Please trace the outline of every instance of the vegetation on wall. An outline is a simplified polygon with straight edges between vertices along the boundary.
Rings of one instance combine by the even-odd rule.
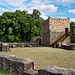
[[[32,14],[30,14],[25,10],[23,11],[17,10],[14,12],[5,12],[1,15],[3,16],[0,16],[0,41],[5,42],[15,42],[13,41],[17,42],[24,41],[29,41],[32,37],[41,36],[41,25],[42,27],[41,22],[43,19],[40,17],[41,13],[40,14],[39,10],[34,9]]]
[[[70,23],[71,35],[71,40],[70,38],[71,43],[75,43],[75,23],[73,22]]]

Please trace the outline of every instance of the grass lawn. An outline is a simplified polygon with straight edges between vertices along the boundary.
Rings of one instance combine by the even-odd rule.
[[[26,47],[24,48],[11,48],[11,51],[5,52],[0,52],[1,53],[13,55],[19,56],[20,57],[29,58],[35,61],[35,65],[36,69],[44,68],[45,67],[51,65],[55,65],[59,67],[70,68],[71,68],[75,69],[75,50],[67,50],[55,48],[47,47]]]

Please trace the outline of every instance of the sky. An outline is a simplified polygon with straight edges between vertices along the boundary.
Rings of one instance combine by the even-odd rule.
[[[30,13],[31,14],[33,10],[33,9],[37,9],[41,12],[41,16],[43,19],[47,19],[48,17],[48,16],[56,18],[70,18],[70,22],[71,21],[75,22],[75,0],[0,0],[0,15],[2,15],[2,13],[7,11],[10,12],[14,12],[16,10],[22,10],[20,11],[25,10],[27,10],[29,14]]]

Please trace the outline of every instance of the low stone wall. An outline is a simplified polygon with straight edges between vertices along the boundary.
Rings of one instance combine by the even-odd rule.
[[[10,48],[21,47],[37,47],[38,45],[34,42],[16,42],[12,43],[8,43],[8,44]]]
[[[24,43],[20,42],[15,42],[13,43],[8,43],[8,44],[10,48],[19,47],[28,47],[30,43],[28,42],[22,42]]]
[[[64,49],[69,50],[75,50],[75,43],[72,44],[70,43],[67,44],[62,42],[60,42],[55,45],[57,46],[55,47]]]
[[[0,54],[0,68],[2,68],[14,73],[18,75],[24,75],[24,71],[26,71],[34,69],[34,64],[33,60],[19,57],[12,55],[10,55]]]
[[[71,47],[72,45],[72,50],[75,50],[75,43],[70,43]]]
[[[75,75],[75,70],[71,69],[61,68],[54,66],[50,66],[46,67],[43,69],[38,70],[38,75]]]
[[[10,55],[0,54],[0,68],[5,69],[11,72],[12,72],[17,75],[75,75],[75,70],[71,69],[64,68],[60,68],[56,66],[49,66],[42,69],[36,70],[34,68],[34,61],[30,59],[18,57],[13,55]]]
[[[6,51],[10,50],[9,45],[6,43],[2,43],[1,41],[0,46],[0,51]]]
[[[70,45],[72,46],[72,50],[75,50],[75,45]]]

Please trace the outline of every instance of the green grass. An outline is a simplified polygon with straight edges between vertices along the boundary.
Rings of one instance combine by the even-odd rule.
[[[5,52],[0,52],[1,53],[13,55],[19,56],[20,57],[29,58],[35,61],[35,65],[36,69],[44,68],[45,67],[51,65],[55,65],[59,67],[70,68],[71,68],[75,69],[75,50],[67,50],[55,48],[47,47],[26,47],[24,48],[11,48],[11,51]]]
[[[10,73],[6,70],[0,69],[0,75],[15,75]]]

